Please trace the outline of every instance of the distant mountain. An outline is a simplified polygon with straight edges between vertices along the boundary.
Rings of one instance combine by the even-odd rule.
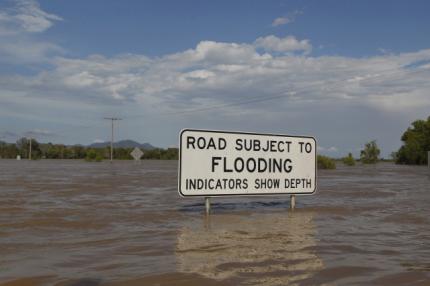
[[[114,147],[127,148],[132,148],[136,147],[147,150],[151,150],[157,148],[155,147],[149,143],[144,143],[142,144],[138,142],[131,140],[120,140],[122,141],[114,142]],[[100,142],[98,143],[94,143],[89,145],[88,147],[95,148],[102,148],[108,146],[110,146],[110,142]]]

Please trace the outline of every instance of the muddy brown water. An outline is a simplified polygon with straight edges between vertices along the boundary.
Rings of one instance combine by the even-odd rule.
[[[75,286],[112,285],[430,285],[430,170],[426,167],[397,166],[389,163],[381,163],[374,166],[339,167],[332,171],[320,171],[318,175],[318,191],[314,196],[297,197],[297,209],[293,212],[289,211],[289,198],[285,196],[217,198],[212,200],[212,215],[205,219],[203,199],[182,199],[177,192],[177,161],[144,161],[139,164],[129,161],[90,163],[79,161],[56,160],[26,161],[0,160],[0,285],[71,285]]]

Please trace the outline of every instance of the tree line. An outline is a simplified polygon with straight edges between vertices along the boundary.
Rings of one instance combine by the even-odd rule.
[[[32,159],[86,159],[90,161],[98,161],[110,158],[110,147],[95,148],[79,145],[68,146],[70,145],[47,143],[41,143],[34,139],[31,139],[31,155]],[[21,138],[15,143],[8,143],[0,141],[0,158],[9,159],[15,159],[18,155],[22,158],[29,158],[29,152],[30,140],[26,138]],[[149,150],[142,150],[144,154],[141,159],[178,160],[178,148],[172,148],[164,149],[160,148],[157,148]],[[114,154],[114,159],[125,160],[132,160],[133,158],[130,154],[134,148],[115,147],[113,152]]]
[[[428,164],[428,151],[430,151],[430,116],[425,120],[418,120],[414,121],[408,129],[404,133],[401,138],[403,144],[398,151],[393,153],[392,155],[395,160],[397,164],[408,164],[419,165]]]
[[[428,164],[428,153],[430,150],[430,116],[425,120],[417,120],[413,122],[403,134],[401,138],[403,144],[398,151],[391,154],[393,160],[396,164],[419,165],[423,165]],[[360,161],[365,164],[374,164],[381,160],[379,156],[381,152],[375,140],[365,143],[364,149],[360,153]],[[335,169],[336,167],[335,160],[325,156],[318,156],[318,168],[325,169]],[[355,160],[350,152],[347,157],[342,158],[342,162],[346,165],[351,166],[355,165],[356,160]]]
[[[430,116],[425,120],[415,120],[411,125],[403,134],[401,138],[403,144],[398,151],[392,153],[393,160],[398,164],[410,164],[417,165],[428,164],[428,151],[430,151]],[[34,139],[31,139],[32,151],[32,159],[86,159],[90,161],[98,161],[110,158],[110,147],[95,148],[78,145],[68,146],[63,144],[41,143]],[[15,143],[8,143],[0,141],[0,158],[15,158],[19,155],[22,158],[28,158],[30,141],[26,138],[21,138]],[[178,160],[178,148],[170,148],[166,149],[157,148],[150,150],[145,150],[142,159]],[[366,144],[360,154],[360,161],[365,164],[373,164],[379,161],[380,150],[374,139]],[[132,160],[130,153],[134,148],[115,147],[114,150],[114,158],[122,160]],[[318,156],[318,167],[331,169],[336,167],[333,159],[325,156]],[[343,163],[350,166],[355,165],[355,160],[350,152],[347,157],[342,158]]]

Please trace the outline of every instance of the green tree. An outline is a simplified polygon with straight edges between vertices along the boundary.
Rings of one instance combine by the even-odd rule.
[[[19,154],[23,158],[28,158],[29,154],[29,150],[30,140],[24,137],[21,138],[16,141],[16,146],[18,150]],[[31,139],[31,141],[32,159],[40,159],[42,156],[42,152],[40,148],[40,145],[38,141],[34,139]]]
[[[398,154],[398,152],[391,152],[390,156],[392,159],[393,160],[396,162],[397,162]]]
[[[144,152],[143,159],[161,159],[161,149],[157,148],[154,149],[145,151]]]
[[[28,150],[28,143],[29,143],[27,138],[23,137],[16,141],[16,145],[18,152],[19,155],[23,158],[27,158]]]
[[[403,164],[414,164],[418,165],[423,164],[427,164],[427,152],[430,151],[430,116],[425,120],[418,120],[413,122],[411,127],[408,128],[404,133],[401,138],[403,142],[403,146],[401,146],[396,155],[396,163]]]
[[[360,158],[363,163],[368,164],[373,164],[377,162],[380,154],[380,150],[376,143],[376,139],[372,141],[365,144],[364,150],[361,151]]]
[[[131,155],[129,154],[132,152],[133,148],[120,147],[116,147],[114,150],[114,157],[115,159],[126,160],[131,160],[133,159]]]
[[[74,157],[76,159],[81,159],[85,158],[85,147],[84,147],[80,145],[75,145],[71,147],[73,151]]]
[[[100,150],[98,150],[90,148],[91,149],[88,149],[86,153],[86,157],[85,160],[89,162],[96,161],[94,162],[99,162],[103,160],[103,156],[102,153],[104,150],[103,148],[101,153]]]
[[[57,159],[61,158],[61,146],[56,144],[48,143],[46,149],[45,157],[49,159]]]
[[[335,161],[327,156],[319,155],[317,157],[317,165],[318,169],[335,169],[336,167]]]
[[[15,144],[12,144],[0,141],[0,158],[5,158],[12,159],[16,158],[19,153],[19,151]]]
[[[345,165],[350,166],[354,166],[355,164],[355,160],[352,155],[352,153],[349,153],[348,156],[343,158],[342,160]]]
[[[161,154],[160,159],[165,160],[178,160],[178,155],[179,151],[178,148],[169,148],[167,149],[161,150]]]

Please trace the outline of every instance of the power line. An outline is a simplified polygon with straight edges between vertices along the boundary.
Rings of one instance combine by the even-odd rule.
[[[287,96],[283,92],[282,94],[268,97],[257,97],[246,100],[230,103],[228,103],[216,105],[200,108],[192,109],[181,111],[176,112],[166,113],[166,115],[178,115],[192,113],[205,111],[217,109],[227,107],[242,105],[249,104],[257,102],[261,102],[275,99]]]
[[[238,106],[258,102],[262,102],[276,99],[285,97],[290,94],[294,94],[294,95],[308,91],[310,89],[321,87],[329,85],[334,86],[345,86],[351,83],[347,80],[343,79],[330,82],[321,82],[309,85],[298,89],[294,89],[289,92],[288,91],[284,91],[281,93],[273,96],[265,97],[260,96],[235,102],[215,105],[199,108],[191,109],[175,112],[168,112],[159,115],[185,115],[222,108],[234,106]],[[359,79],[356,81],[362,82],[375,79],[386,76],[401,75],[405,73],[405,70],[393,69],[387,69],[383,71],[380,71],[376,74]],[[418,73],[422,71],[418,70],[410,70],[406,72],[413,73]],[[129,117],[132,118],[145,117],[142,115],[135,115]],[[355,75],[356,77],[359,75]]]
[[[412,74],[420,73],[427,70],[413,68],[401,69],[405,67],[401,67],[393,68],[377,71],[372,75],[364,74],[362,78],[359,78],[361,74],[354,74],[350,76],[358,78],[352,83],[350,78],[344,78],[346,79],[319,82],[312,84],[308,84],[300,88],[291,88],[289,92],[286,90],[272,96],[258,96],[246,99],[235,101],[237,102],[224,103],[192,109],[183,110],[175,112],[160,112],[156,114],[161,116],[178,115],[187,115],[212,110],[234,106],[237,106],[278,99],[291,95],[292,96],[309,91],[316,88],[324,87],[328,87],[332,90],[336,87],[348,86],[348,85],[358,83],[356,82],[365,83],[382,77],[404,75],[405,73]],[[127,119],[147,117],[148,115],[137,114],[126,116]],[[121,118],[104,118],[111,120],[121,120]]]

